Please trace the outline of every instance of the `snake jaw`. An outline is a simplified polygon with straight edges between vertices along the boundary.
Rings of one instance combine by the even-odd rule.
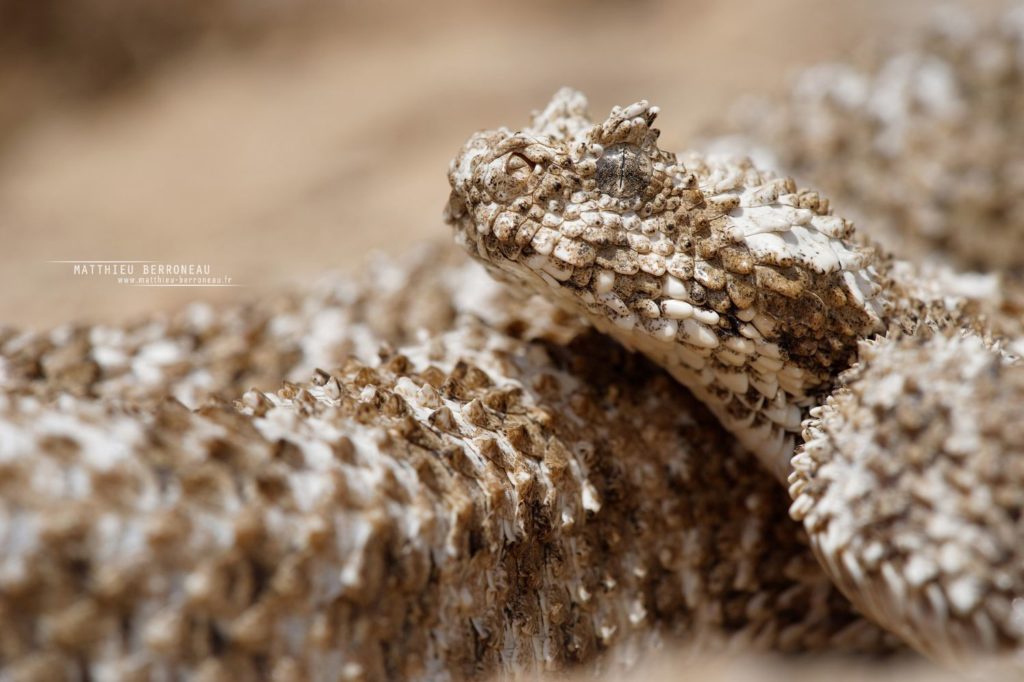
[[[814,192],[798,190],[793,181],[756,168],[748,160],[688,154],[681,158],[658,147],[659,131],[652,126],[659,110],[645,101],[613,109],[605,121],[594,123],[586,115],[586,100],[579,92],[563,89],[523,130],[500,129],[473,134],[450,167],[451,196],[446,216],[462,246],[501,278],[553,300],[630,348],[651,357],[706,403],[714,415],[783,480],[806,412],[855,358],[857,341],[882,328],[884,273],[872,247],[857,242],[850,222],[831,214],[828,201]]]

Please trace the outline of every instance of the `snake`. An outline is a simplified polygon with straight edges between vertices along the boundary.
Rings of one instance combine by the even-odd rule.
[[[461,246],[500,280],[556,303],[629,349],[650,358],[706,405],[719,423],[756,456],[766,473],[789,487],[791,517],[804,525],[823,568],[859,609],[923,653],[949,664],[977,655],[1015,652],[1024,634],[1024,450],[1020,420],[1024,398],[1024,366],[974,310],[957,272],[937,273],[896,258],[858,233],[851,221],[835,213],[827,196],[737,155],[693,152],[677,154],[659,147],[658,108],[645,101],[614,107],[605,119],[591,120],[584,94],[565,87],[526,126],[473,133],[450,165],[446,218]]]
[[[770,668],[758,655],[784,656],[786,678],[820,675],[805,655],[855,655],[859,663],[909,655],[908,645],[938,661],[985,675],[1019,676],[1022,606],[1020,315],[1008,302],[1015,280],[957,271],[956,267],[1019,267],[1016,155],[1018,12],[980,34],[951,29],[869,74],[844,66],[820,67],[780,109],[754,108],[741,128],[751,141],[784,129],[774,154],[674,153],[658,148],[657,109],[642,101],[593,122],[582,94],[565,89],[524,127],[475,133],[451,166],[447,219],[462,247],[414,248],[412,254],[235,305],[202,304],[113,324],[72,322],[41,331],[0,329],[0,679],[453,680],[583,669],[588,678],[635,679],[660,649],[672,670],[702,671],[723,651],[727,673],[763,677]],[[888,250],[904,230],[919,248],[898,257]],[[946,158],[936,167],[920,149],[938,146]],[[827,190],[801,190],[790,170]],[[983,655],[997,657],[994,670],[973,667]],[[956,106],[938,106],[962,86]]]

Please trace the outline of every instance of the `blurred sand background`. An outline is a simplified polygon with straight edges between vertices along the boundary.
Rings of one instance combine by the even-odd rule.
[[[778,92],[797,68],[825,60],[854,58],[859,45],[894,39],[923,22],[934,2],[923,0],[836,2],[817,0],[684,0],[521,2],[350,3],[319,0],[39,0],[0,0],[0,325],[44,327],[72,319],[119,319],[191,300],[248,297],[328,268],[356,266],[372,249],[395,251],[425,238],[448,238],[440,217],[447,195],[446,169],[450,158],[473,129],[520,124],[562,84],[587,91],[594,114],[602,115],[613,105],[648,98],[661,106],[665,146],[678,149],[742,95]],[[215,273],[230,275],[240,288],[132,288],[101,277],[75,278],[68,267],[47,261],[86,259],[209,263]],[[988,13],[1002,3],[970,0],[971,7]]]

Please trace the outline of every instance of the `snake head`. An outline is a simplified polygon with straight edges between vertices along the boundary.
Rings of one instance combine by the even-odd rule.
[[[722,422],[784,475],[804,411],[855,358],[857,340],[881,328],[883,278],[873,249],[855,240],[851,223],[831,214],[828,201],[815,192],[798,190],[793,180],[755,168],[748,160],[692,154],[681,157],[658,147],[657,109],[644,101],[613,109],[603,122],[589,120],[583,94],[563,88],[524,130],[500,129],[473,134],[452,163],[448,174],[452,190],[446,214],[460,244],[502,279],[542,295],[587,318],[595,327],[661,364],[705,402]]]
[[[675,155],[657,148],[658,130],[651,126],[659,110],[642,101],[625,108],[615,107],[605,122],[596,125],[588,119],[583,94],[563,88],[543,111],[535,114],[531,126],[518,132],[503,128],[474,134],[451,166],[449,175],[452,191],[446,217],[459,233],[460,241],[487,262],[499,267],[518,261],[547,279],[585,287],[593,278],[595,265],[629,276],[640,270],[620,248],[631,233],[651,234],[653,226],[662,234],[674,234],[679,209],[693,186],[693,177],[677,164]]]

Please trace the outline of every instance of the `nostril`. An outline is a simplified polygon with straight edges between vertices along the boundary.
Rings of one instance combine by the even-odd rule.
[[[513,152],[508,157],[505,164],[505,171],[509,173],[522,169],[531,168],[532,166],[531,162],[522,154],[518,152]]]
[[[525,192],[531,175],[530,171],[523,167],[513,168],[513,162],[511,158],[506,157],[494,160],[480,177],[483,189],[495,200],[504,203],[511,201]]]

